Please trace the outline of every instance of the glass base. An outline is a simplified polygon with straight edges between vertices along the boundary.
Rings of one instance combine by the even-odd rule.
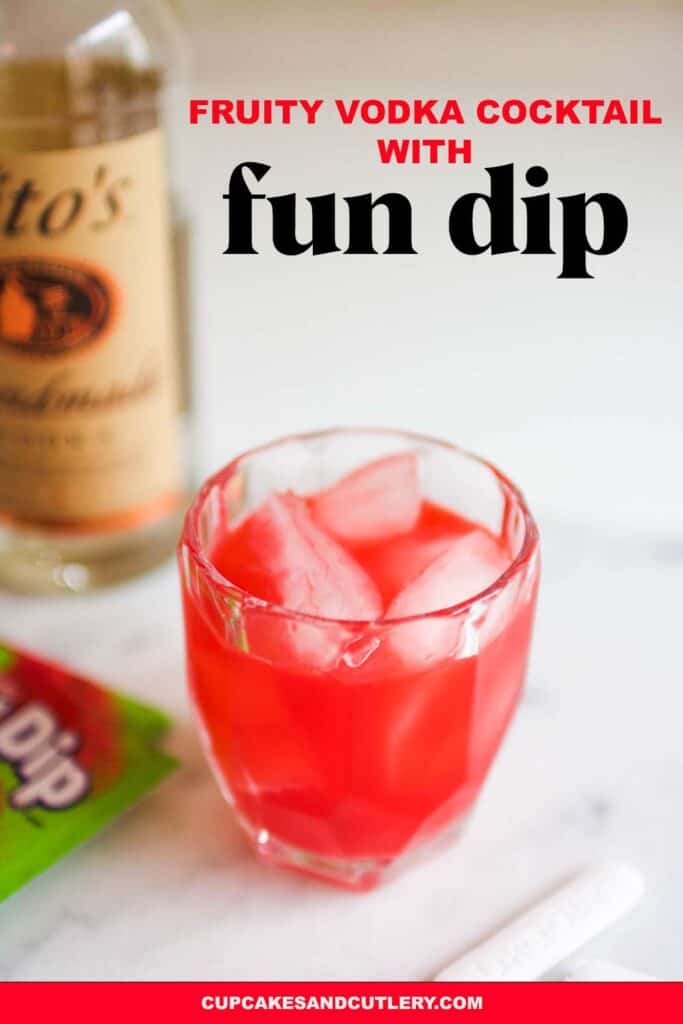
[[[381,883],[436,854],[459,838],[465,829],[472,810],[449,824],[437,835],[421,843],[417,843],[395,858],[368,858],[348,859],[328,857],[298,848],[280,840],[265,829],[256,829],[239,814],[238,820],[259,858],[269,865],[302,873],[346,889],[359,892],[367,891],[375,888]]]
[[[63,534],[11,527],[0,527],[0,587],[31,594],[80,593],[123,581],[146,572],[166,560],[175,550],[182,526],[184,502],[172,513],[153,523],[116,533],[79,535]]]

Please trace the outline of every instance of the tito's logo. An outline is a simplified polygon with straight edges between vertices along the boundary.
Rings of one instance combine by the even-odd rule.
[[[0,260],[0,348],[9,349],[18,354],[45,357],[61,355],[91,343],[110,326],[114,310],[114,292],[106,277],[96,268],[67,261],[25,258]]]

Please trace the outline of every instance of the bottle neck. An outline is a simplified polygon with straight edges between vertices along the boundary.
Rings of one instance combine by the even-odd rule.
[[[0,148],[15,150],[40,150],[79,147],[126,138],[157,127],[160,117],[161,72],[152,68],[140,69],[123,59],[81,56],[75,58],[5,61],[0,64]]]

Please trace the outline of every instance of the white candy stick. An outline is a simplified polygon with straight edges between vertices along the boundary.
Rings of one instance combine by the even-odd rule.
[[[617,964],[601,960],[591,960],[577,963],[563,979],[564,981],[587,982],[628,981],[656,981],[657,979],[649,975],[640,972],[636,972]]]
[[[636,869],[626,864],[609,864],[590,868],[521,915],[490,938],[438,973],[436,981],[529,981],[538,979],[632,909],[641,898],[643,890],[642,877]]]

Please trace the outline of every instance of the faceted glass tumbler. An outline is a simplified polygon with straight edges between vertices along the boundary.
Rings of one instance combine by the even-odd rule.
[[[458,833],[473,805],[520,698],[526,670],[539,575],[538,532],[521,492],[495,466],[450,444],[409,433],[371,429],[339,429],[283,439],[241,455],[205,483],[188,512],[179,551],[186,633],[189,688],[209,760],[223,792],[259,856],[274,864],[294,868],[350,888],[365,890],[441,838]],[[422,496],[476,523],[503,541],[512,555],[505,570],[490,586],[451,607],[407,618],[372,621],[337,621],[296,612],[251,595],[222,576],[210,558],[215,542],[277,490],[311,495],[372,460],[402,451],[416,454]]]

